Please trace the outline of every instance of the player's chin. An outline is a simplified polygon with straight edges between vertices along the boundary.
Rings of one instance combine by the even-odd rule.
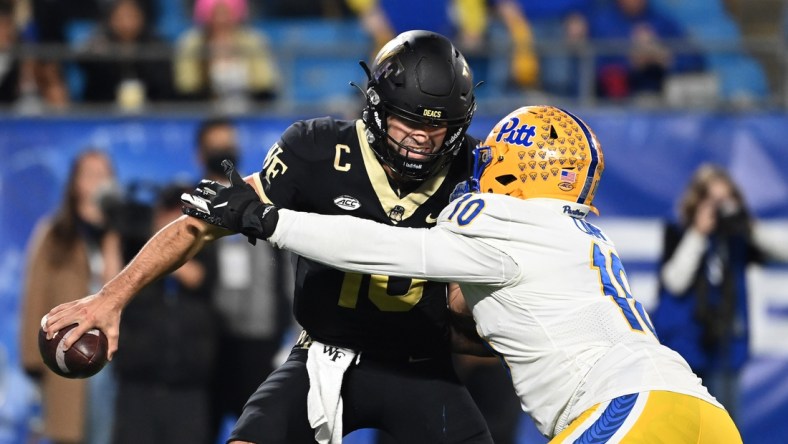
[[[405,151],[406,150],[401,150],[400,154],[406,157],[410,160],[421,161],[425,161],[429,159],[432,152],[432,150],[428,149],[414,149],[416,148]]]

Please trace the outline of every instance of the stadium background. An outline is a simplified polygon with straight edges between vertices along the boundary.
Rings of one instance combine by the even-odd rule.
[[[661,230],[663,221],[674,216],[674,204],[695,168],[707,160],[728,167],[755,213],[771,231],[776,242],[788,242],[788,149],[785,133],[788,123],[786,84],[786,32],[758,39],[722,33],[724,24],[716,29],[702,29],[693,36],[704,40],[709,61],[731,52],[737,58],[709,64],[717,82],[714,99],[684,104],[665,96],[659,103],[605,102],[588,95],[571,98],[550,96],[536,91],[512,91],[501,78],[506,69],[506,48],[489,47],[492,55],[483,73],[475,73],[488,83],[480,89],[480,107],[469,132],[480,138],[504,113],[524,104],[549,103],[567,107],[593,127],[604,147],[607,165],[597,199],[598,222],[616,242],[633,287],[633,294],[649,308],[654,308],[657,290],[656,266],[661,252]],[[30,115],[9,108],[0,119],[0,382],[0,432],[0,443],[19,441],[26,419],[37,414],[33,386],[22,376],[18,362],[18,317],[21,278],[24,274],[24,250],[35,221],[59,202],[68,166],[78,151],[90,145],[110,152],[123,186],[196,179],[198,168],[194,154],[194,131],[199,120],[212,112],[210,103],[186,108],[157,107],[131,114],[77,106],[67,113],[38,113]],[[273,43],[286,81],[278,104],[237,115],[242,155],[240,169],[247,173],[258,169],[268,148],[294,119],[330,114],[342,117],[354,116],[360,105],[357,92],[347,84],[349,80],[364,81],[356,61],[368,58],[369,42],[355,21],[298,21],[266,22],[264,28]],[[751,270],[753,292],[751,302],[753,358],[745,369],[740,428],[747,443],[776,442],[774,437],[788,437],[788,351],[788,267],[773,265]],[[654,3],[681,13],[682,21],[691,19],[692,9],[723,12],[733,24],[730,12],[721,0],[684,2],[661,0]],[[520,442],[543,442],[524,417]],[[90,24],[78,23],[72,30],[74,42],[87,32]],[[70,85],[78,89],[80,80],[65,60]],[[347,442],[365,443],[369,434],[356,433]],[[536,41],[540,54],[549,52],[551,42]],[[771,2],[747,2],[753,9]]]

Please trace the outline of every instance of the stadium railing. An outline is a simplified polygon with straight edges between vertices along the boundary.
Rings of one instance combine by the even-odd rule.
[[[537,41],[535,48],[541,61],[558,58],[571,59],[575,65],[569,76],[576,76],[576,91],[571,94],[552,91],[548,88],[520,88],[512,86],[507,80],[510,47],[507,39],[495,39],[485,46],[485,54],[470,54],[487,60],[474,74],[476,79],[485,81],[478,94],[480,109],[492,112],[504,111],[524,102],[532,103],[536,100],[565,106],[600,107],[615,105],[656,108],[749,109],[786,110],[788,106],[788,47],[783,39],[774,37],[757,39],[686,41],[670,41],[665,44],[676,54],[699,52],[705,56],[707,69],[698,73],[669,76],[662,94],[612,101],[598,97],[595,90],[597,75],[595,62],[599,56],[627,54],[631,48],[627,41],[596,41],[580,46],[570,46],[560,41],[550,40]],[[282,75],[283,85],[276,100],[251,107],[248,112],[281,115],[302,112],[336,112],[362,100],[358,91],[347,84],[351,81],[363,84],[365,77],[358,60],[369,60],[372,48],[368,40],[350,32],[333,41],[330,33],[317,41],[298,33],[289,33],[302,38],[276,40],[272,46]],[[78,45],[55,45],[21,44],[8,53],[12,58],[57,60],[61,62],[74,98],[68,112],[112,112],[111,107],[94,105],[79,101],[78,89],[81,84],[78,62],[98,58],[81,50]],[[195,109],[194,103],[149,103],[143,112],[181,112]],[[142,59],[172,59],[174,52],[173,47],[146,47],[135,56]],[[46,107],[24,107],[18,103],[2,107],[3,113],[49,113]],[[759,63],[755,61],[755,57],[780,68],[767,77]],[[542,75],[553,75],[547,70]]]

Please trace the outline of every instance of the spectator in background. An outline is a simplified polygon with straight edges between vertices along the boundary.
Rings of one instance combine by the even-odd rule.
[[[588,38],[588,23],[586,17],[591,7],[592,0],[556,0],[548,2],[537,0],[494,0],[500,19],[506,24],[513,41],[512,70],[512,77],[516,86],[527,87],[537,87],[549,93],[565,96],[577,96],[581,77],[579,53]],[[536,39],[552,44],[547,49],[536,54],[533,48]],[[531,57],[538,57],[533,62]],[[563,45],[557,48],[556,43]]]
[[[218,283],[213,295],[213,304],[220,317],[219,328],[221,354],[216,355],[216,370],[212,393],[214,437],[229,416],[234,421],[239,417],[246,401],[255,390],[279,364],[273,362],[287,331],[294,322],[291,311],[294,278],[290,254],[267,244],[249,245],[243,237],[229,236],[221,239],[214,244],[218,254]],[[216,118],[203,121],[197,131],[198,158],[203,170],[203,178],[228,184],[221,162],[227,158],[237,164],[239,153],[237,137],[233,123],[228,119]]]
[[[639,95],[660,95],[666,77],[674,73],[703,70],[704,61],[699,55],[685,51],[675,52],[669,45],[687,37],[684,31],[673,18],[657,11],[650,5],[649,0],[615,0],[615,2],[595,12],[590,18],[590,28],[591,38],[595,40],[625,40],[629,46],[628,54],[601,55],[597,61],[597,92],[600,97],[618,99]]]
[[[33,11],[33,26],[30,33],[32,40],[37,43],[62,45],[70,43],[69,38],[69,24],[78,21],[100,21],[107,6],[113,0],[31,0]],[[44,57],[36,60],[33,65],[35,78],[35,86],[39,95],[49,108],[60,109],[67,107],[71,99],[72,92],[68,91],[63,72],[64,60],[59,57]],[[157,13],[156,0],[138,0],[147,18],[153,22]]]
[[[251,5],[253,17],[271,18],[278,19],[306,18],[313,19],[340,19],[354,17],[345,0],[269,0],[265,2],[256,2]]]
[[[186,97],[201,99],[217,99],[225,111],[240,112],[247,109],[251,100],[271,100],[276,96],[279,86],[279,76],[273,55],[264,36],[255,30],[242,24],[247,15],[247,4],[245,0],[197,0],[194,7],[194,18],[197,25],[179,38],[175,63],[175,84],[178,92]]]
[[[490,57],[496,55],[490,52],[493,37],[489,21],[489,9],[486,0],[441,0],[426,2],[418,0],[348,0],[348,4],[359,16],[363,26],[375,41],[375,51],[397,34],[408,30],[419,29],[432,31],[448,36],[463,51],[476,79],[490,83],[487,87],[488,91],[496,85],[488,77]],[[533,45],[533,38],[530,25],[519,3],[513,0],[493,1],[498,16],[505,26],[511,40],[511,55],[507,82],[518,87],[535,87],[538,82],[538,60]],[[486,88],[480,88],[479,92],[484,93]]]
[[[506,27],[510,36],[512,48],[510,59],[510,81],[514,86],[531,88],[539,85],[539,61],[534,46],[533,30],[527,15],[531,13],[525,0],[495,0],[495,4],[498,17]]]
[[[582,91],[581,85],[584,73],[581,54],[588,41],[589,34],[588,23],[585,14],[579,11],[572,11],[563,17],[559,27],[561,34],[556,38],[566,47],[560,51],[551,51],[546,54],[542,54],[541,62],[542,72],[541,78],[543,87],[547,92],[559,95],[578,98]],[[593,71],[589,71],[587,75],[593,75]]]
[[[81,21],[100,22],[106,15],[107,7],[111,5],[114,0],[27,0],[32,4],[33,20],[35,24],[34,32],[36,40],[42,43],[68,43],[68,26],[70,22]],[[160,0],[137,0],[145,16],[151,23],[155,23],[158,18]]]
[[[18,36],[18,32],[14,16],[14,3],[10,0],[2,0],[0,3],[0,103],[7,104],[15,102],[18,98],[20,94],[20,81],[21,63],[19,58],[13,56],[11,52],[17,44]]]
[[[85,44],[82,54],[91,57],[80,64],[85,77],[84,101],[99,103],[115,102],[125,109],[135,109],[141,107],[146,100],[157,101],[166,100],[172,98],[172,74],[169,58],[169,49],[162,40],[152,32],[143,10],[137,0],[116,0],[111,5],[102,25]],[[142,57],[156,50],[160,51],[160,58],[154,60]]]
[[[770,259],[788,260],[788,245],[780,245],[770,241],[752,216],[740,190],[725,170],[717,166],[705,164],[696,171],[680,201],[678,223],[666,227],[660,276],[661,282],[660,304],[654,313],[653,321],[663,343],[681,354],[712,393],[736,419],[738,403],[740,373],[749,356],[749,328],[747,304],[748,292],[745,273],[748,265]]]
[[[37,225],[28,248],[28,260],[24,289],[20,339],[22,363],[27,373],[40,385],[42,396],[44,435],[58,444],[105,444],[109,442],[113,423],[115,386],[113,366],[109,366],[92,378],[81,380],[68,379],[57,376],[44,366],[39,353],[36,333],[43,317],[51,306],[77,299],[96,290],[118,273],[122,266],[120,239],[117,233],[107,228],[104,215],[99,205],[99,196],[113,184],[115,176],[109,157],[100,151],[90,149],[81,153],[72,164],[60,207],[53,216],[42,219]]]
[[[349,6],[359,17],[364,28],[374,40],[374,53],[395,36],[409,30],[425,30],[439,33],[450,38],[464,54],[476,79],[485,80],[486,67],[488,55],[484,47],[484,34],[487,24],[487,9],[484,0],[461,1],[457,0],[438,0],[426,2],[418,0],[347,0]]]
[[[14,104],[21,112],[39,112],[44,103],[56,109],[65,106],[68,101],[68,95],[60,78],[57,63],[30,59],[13,53],[17,46],[24,38],[24,24],[27,13],[24,9],[29,6],[13,0],[0,0],[0,104]]]
[[[398,1],[392,0],[347,0],[349,6],[359,17],[365,30],[373,37],[376,52],[396,35],[409,30],[426,30],[445,35],[458,43],[465,43],[472,46],[480,46],[482,34],[486,21],[486,9],[483,1],[471,0],[465,7],[456,6],[457,0],[441,0],[426,2],[415,0]],[[451,15],[454,8],[458,15]]]
[[[214,441],[209,433],[210,403],[209,388],[215,365],[217,324],[210,297],[216,282],[216,254],[213,246],[205,249],[172,273],[144,288],[125,310],[121,327],[132,334],[121,340],[122,351],[113,362],[118,376],[117,416],[112,443],[117,444],[210,444]],[[151,233],[155,233],[181,215],[180,194],[191,190],[192,186],[172,184],[163,188],[154,206]]]

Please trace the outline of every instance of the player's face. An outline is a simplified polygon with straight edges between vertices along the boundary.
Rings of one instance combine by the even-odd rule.
[[[209,153],[217,151],[234,150],[237,144],[235,130],[229,126],[217,126],[206,132],[202,144],[202,150]]]
[[[401,119],[397,117],[391,116],[387,118],[389,140],[388,141],[392,149],[397,149],[400,155],[407,156],[415,160],[423,160],[427,157],[418,153],[432,153],[442,146],[447,130],[445,127],[435,127],[419,124]],[[395,141],[409,148],[410,152],[392,142]]]
[[[730,184],[725,180],[721,178],[717,178],[710,181],[707,185],[707,199],[714,207],[721,208],[731,209],[738,206],[738,205],[734,197],[734,194]]]
[[[114,179],[114,175],[111,167],[106,158],[100,155],[87,155],[81,162],[78,171],[75,184],[78,198],[83,202],[94,198],[101,189],[110,185]]]
[[[209,25],[214,30],[222,30],[234,27],[236,24],[230,7],[223,2],[217,3],[212,12]]]
[[[140,10],[134,2],[127,1],[118,5],[110,18],[110,22],[112,29],[119,37],[123,41],[134,41],[140,34],[144,25],[144,19]]]
[[[216,126],[205,132],[200,143],[199,157],[199,161],[205,169],[206,177],[224,183],[225,179],[222,165],[222,161],[226,159],[230,160],[235,163],[237,161],[238,153],[236,134],[234,128],[228,125]]]

